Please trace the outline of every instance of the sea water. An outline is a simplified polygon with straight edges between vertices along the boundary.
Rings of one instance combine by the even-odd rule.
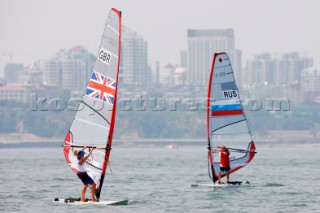
[[[108,169],[101,196],[102,200],[115,200],[130,199],[130,204],[126,206],[74,205],[52,202],[55,197],[63,198],[71,196],[80,198],[82,183],[67,165],[61,148],[22,148],[0,149],[0,212],[132,212],[242,212],[320,212],[320,186],[319,157],[320,147],[261,147],[257,146],[258,153],[248,166],[231,175],[231,181],[249,181],[251,186],[228,188],[191,187],[191,184],[210,183],[207,170],[207,151],[205,147],[199,146],[181,146],[177,149],[168,149],[164,147],[145,148],[141,147],[120,147],[114,146],[111,156],[111,166],[112,172]]]

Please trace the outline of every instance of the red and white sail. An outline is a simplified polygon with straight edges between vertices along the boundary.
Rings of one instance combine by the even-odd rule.
[[[213,59],[208,88],[208,100],[207,105],[208,109],[207,114],[207,123],[208,143],[209,173],[214,182],[217,180],[217,175],[220,165],[219,156],[216,152],[218,147],[221,146],[234,147],[229,149],[231,153],[230,169],[229,173],[232,173],[248,164],[253,158],[255,154],[255,147],[242,104],[229,57],[226,53],[222,52],[223,53],[216,53]]]
[[[87,86],[84,90],[84,93],[80,104],[71,126],[65,138],[64,153],[67,162],[73,171],[77,173],[77,160],[73,153],[75,150],[79,150],[85,146],[89,146],[84,152],[89,152],[90,148],[97,147],[87,161],[87,171],[90,177],[94,180],[97,185],[97,199],[99,199],[110,155],[115,121],[118,83],[118,77],[120,61],[121,23],[121,12],[113,8],[108,15],[107,22],[103,34],[101,44],[99,48],[96,61]]]

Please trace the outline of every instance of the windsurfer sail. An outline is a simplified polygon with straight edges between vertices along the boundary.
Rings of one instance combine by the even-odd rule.
[[[85,89],[80,105],[65,139],[64,150],[64,154],[67,162],[74,172],[78,174],[77,165],[77,158],[73,154],[74,150],[87,146],[88,149],[95,148],[91,155],[87,160],[87,174],[93,179],[97,186],[95,197],[99,200],[110,156],[116,112],[118,76],[120,60],[121,23],[121,12],[113,8],[109,14],[102,38],[96,61],[87,86]]]
[[[210,178],[215,182],[217,181],[218,177],[217,172],[220,166],[219,157],[215,162],[216,148],[221,146],[225,146],[229,143],[235,144],[236,148],[230,148],[228,147],[234,156],[230,159],[230,170],[228,174],[235,172],[249,163],[253,158],[255,154],[255,146],[248,126],[247,121],[241,101],[231,65],[230,59],[226,53],[222,52],[223,53],[216,53],[213,59],[208,88],[207,117],[208,150],[208,169]],[[216,147],[211,146],[214,143]],[[222,174],[224,177],[226,174]]]

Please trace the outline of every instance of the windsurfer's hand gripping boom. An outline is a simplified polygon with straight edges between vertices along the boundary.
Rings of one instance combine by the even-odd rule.
[[[229,151],[238,152],[244,152],[244,153],[248,152],[252,152],[257,153],[255,150],[251,150],[239,149],[234,148],[226,147]],[[210,146],[210,148],[216,148],[218,150],[222,147],[224,146]]]
[[[79,161],[80,165],[82,165],[85,161],[86,163],[86,161],[90,155],[91,155],[95,148],[92,148],[89,153],[85,156]],[[82,151],[88,147],[85,146],[82,150]]]

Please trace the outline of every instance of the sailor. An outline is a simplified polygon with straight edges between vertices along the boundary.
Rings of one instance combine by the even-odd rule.
[[[230,154],[228,148],[224,146],[218,148],[218,152],[220,157],[220,169],[218,173],[218,183],[221,184],[221,177],[222,173],[226,173],[227,184],[228,182],[229,184],[229,173],[228,173],[230,169],[230,161],[229,156]]]
[[[74,155],[77,156],[78,161],[77,166],[78,172],[77,174],[79,178],[80,178],[84,185],[83,189],[82,190],[81,201],[84,202],[85,202],[85,196],[87,188],[90,183],[91,187],[92,202],[96,202],[97,201],[95,198],[96,184],[88,174],[87,172],[86,165],[86,161],[88,158],[92,153],[94,149],[94,147],[86,156],[84,150],[84,149],[88,148],[86,146],[81,150],[80,151],[76,150],[74,151]]]

